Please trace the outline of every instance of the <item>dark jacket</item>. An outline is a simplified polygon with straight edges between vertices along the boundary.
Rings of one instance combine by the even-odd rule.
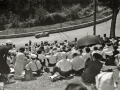
[[[99,74],[102,67],[102,63],[100,61],[96,60],[97,61],[88,60],[87,62],[86,60],[84,72],[82,75],[82,78],[85,83],[95,83],[95,76]]]

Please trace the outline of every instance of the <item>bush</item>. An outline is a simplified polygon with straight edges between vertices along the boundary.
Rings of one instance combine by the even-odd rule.
[[[1,15],[0,18],[0,30],[5,30],[6,29],[5,25],[7,24],[7,20],[5,16],[6,15]]]
[[[33,20],[29,21],[24,22],[26,21],[24,21],[20,26],[21,28],[34,27],[35,25],[35,21],[31,21]]]
[[[24,29],[22,28],[18,29],[14,29],[14,34],[26,33],[28,32]]]
[[[43,7],[39,6],[39,8],[34,9],[36,10],[35,13],[35,18],[37,21],[42,19],[46,16],[45,15],[49,14],[48,13]]]
[[[40,23],[41,21],[41,25],[50,25],[55,23],[55,21],[53,17],[53,14],[47,14],[49,15],[44,15],[46,16],[42,19],[41,19]]]
[[[78,5],[74,5],[70,7],[63,7],[62,11],[66,14],[67,18],[67,20],[74,20],[79,18],[79,16],[78,12],[82,11],[80,10],[82,9],[80,4],[76,4]]]
[[[54,18],[54,22],[57,23],[61,23],[66,21],[66,14],[64,13],[53,13],[52,16]]]
[[[19,28],[20,27],[19,16],[16,15],[12,22],[11,28]]]

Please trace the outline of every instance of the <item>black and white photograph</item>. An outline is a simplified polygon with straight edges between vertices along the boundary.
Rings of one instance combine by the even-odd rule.
[[[120,90],[120,0],[0,0],[0,90]]]

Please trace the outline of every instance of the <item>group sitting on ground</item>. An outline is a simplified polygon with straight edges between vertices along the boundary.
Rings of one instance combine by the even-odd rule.
[[[88,46],[76,48],[75,45],[70,45],[68,41],[67,43],[67,40],[61,43],[57,43],[57,42],[50,44],[46,41],[44,43],[42,42],[38,46],[37,42],[36,44],[32,46],[32,45],[25,44],[25,46],[19,48],[19,50],[17,50],[14,45],[14,49],[13,47],[13,42],[9,40],[6,44],[0,47],[0,71],[1,75],[2,75],[8,79],[9,82],[9,77],[7,76],[9,73],[13,73],[16,80],[22,80],[24,77],[25,79],[25,70],[31,70],[34,77],[39,76],[43,73],[50,67],[52,67],[52,69],[50,70],[48,70],[50,74],[51,73],[50,79],[52,80],[57,77],[59,76],[60,78],[55,79],[58,80],[62,77],[62,78],[66,78],[72,76],[79,76],[81,77],[83,82],[85,83],[94,84],[96,83],[96,76],[102,72],[100,71],[107,72],[112,72],[113,69],[119,67],[120,63],[119,61],[120,59],[120,43],[117,39],[116,42],[113,42],[113,38],[112,41],[105,42],[104,44],[98,45]],[[11,70],[12,68],[13,72],[11,72]]]

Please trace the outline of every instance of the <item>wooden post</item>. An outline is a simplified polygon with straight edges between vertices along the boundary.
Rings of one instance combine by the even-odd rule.
[[[94,0],[94,24],[93,31],[93,35],[96,35],[96,0]]]

